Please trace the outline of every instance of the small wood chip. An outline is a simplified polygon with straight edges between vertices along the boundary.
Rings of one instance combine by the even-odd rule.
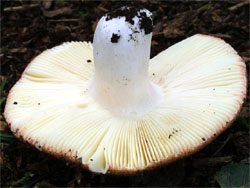
[[[14,48],[9,50],[11,51],[9,52],[14,53],[23,53],[27,52],[27,48]]]
[[[42,4],[45,9],[49,9],[51,7],[52,3],[53,0],[46,0],[42,2]]]
[[[3,131],[7,131],[8,127],[8,124],[4,121],[0,121],[0,130]]]

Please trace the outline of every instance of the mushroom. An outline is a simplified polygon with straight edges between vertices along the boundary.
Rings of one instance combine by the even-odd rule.
[[[44,52],[31,61],[19,80],[10,91],[7,101],[4,114],[11,129],[16,136],[43,151],[60,158],[79,163],[85,168],[97,173],[104,173],[126,174],[167,164],[196,152],[204,147],[231,125],[240,112],[247,90],[246,67],[243,61],[232,47],[221,39],[201,34],[197,34],[173,45],[150,60],[150,48],[152,33],[152,21],[151,14],[148,10],[123,7],[121,9],[111,12],[102,17],[98,23],[94,36],[93,44],[85,42],[68,42]]]

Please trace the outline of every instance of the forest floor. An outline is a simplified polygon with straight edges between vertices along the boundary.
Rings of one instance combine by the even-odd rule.
[[[245,61],[249,71],[249,43],[249,1],[218,1],[214,2],[204,1],[178,1],[174,2],[154,1],[117,2],[113,1],[75,1],[71,2],[63,0],[31,1],[12,1],[1,1],[1,47],[0,51],[1,69],[1,115],[4,111],[5,100],[11,87],[17,82],[28,63],[41,52],[67,41],[92,41],[96,24],[99,18],[110,10],[129,4],[140,5],[150,10],[153,14],[153,20],[154,24],[151,53],[151,58],[173,44],[197,33],[212,35],[221,38],[231,45]],[[141,186],[188,187],[220,187],[215,175],[220,171],[222,167],[233,162],[238,163],[249,158],[249,96],[244,105],[242,112],[233,125],[204,149],[189,157],[164,167],[132,176],[97,175],[84,170],[73,164],[57,159],[39,151],[30,146],[15,139],[7,128],[3,115],[0,116],[1,120],[1,130],[5,136],[6,140],[2,139],[0,149],[1,181],[1,187],[8,187],[21,186],[28,187],[32,186],[39,187],[105,187],[130,186],[137,187]]]

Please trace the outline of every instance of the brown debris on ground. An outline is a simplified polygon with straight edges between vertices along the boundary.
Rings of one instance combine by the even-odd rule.
[[[6,85],[1,94],[1,98],[6,97],[10,89],[20,77],[24,69],[33,57],[45,50],[67,41],[92,41],[95,27],[98,20],[102,15],[121,6],[134,4],[149,9],[153,14],[153,33],[151,53],[151,57],[179,41],[197,33],[208,34],[221,38],[233,46],[233,47],[245,61],[249,71],[249,1],[225,1],[221,2],[197,1],[193,2],[185,1],[176,1],[172,2],[143,0],[134,2],[94,1],[68,1],[64,0],[30,1],[7,1],[1,1],[1,47],[0,51],[1,69],[1,83],[6,79]],[[249,157],[249,97],[244,106],[240,117],[229,129],[203,150],[183,160],[159,169],[134,176],[125,177],[106,175],[96,175],[83,170],[76,166],[54,158],[16,140],[6,145],[1,144],[0,154],[1,176],[1,187],[15,186],[56,187],[60,186],[67,187],[76,187],[131,186],[135,187],[142,186],[168,186],[172,187],[181,186],[189,186],[210,187],[219,186],[214,177],[216,172],[224,165],[233,161],[238,162]],[[1,115],[1,130],[6,131],[6,124]],[[5,102],[1,106],[1,113],[3,113]]]

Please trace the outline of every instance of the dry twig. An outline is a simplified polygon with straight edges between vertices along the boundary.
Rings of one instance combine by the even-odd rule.
[[[4,8],[3,12],[4,10],[4,12],[19,11],[28,10],[26,9],[34,8],[40,6],[39,4],[30,4],[32,5],[27,5],[12,7],[8,7]]]
[[[230,162],[232,162],[232,156],[226,156],[224,157],[214,157],[208,158],[194,159],[193,162],[193,166],[196,168],[198,168],[206,166],[214,167],[219,166],[226,164]]]
[[[213,34],[211,35],[217,37],[222,38],[231,39],[232,37],[231,36],[226,34],[222,34],[218,33],[219,34]]]
[[[81,20],[79,19],[52,19],[47,21],[51,22],[77,22]]]
[[[216,156],[224,147],[229,141],[231,139],[232,135],[233,134],[229,134],[227,138],[219,148],[212,156]]]
[[[70,15],[72,13],[72,9],[71,9],[68,7],[64,7],[62,8],[50,11],[43,11],[44,16],[47,17],[52,18],[57,16],[66,15]]]
[[[246,0],[244,1],[239,3],[233,6],[228,8],[230,11],[234,11],[241,7],[246,5],[249,4],[250,4],[250,0]]]

